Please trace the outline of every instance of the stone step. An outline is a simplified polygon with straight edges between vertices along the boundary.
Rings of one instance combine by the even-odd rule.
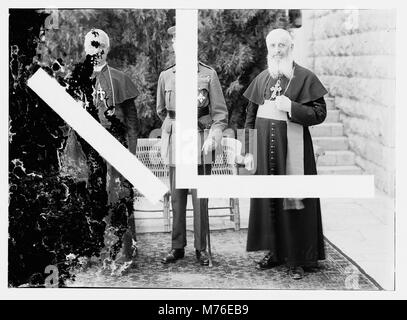
[[[335,98],[333,97],[327,97],[326,99],[325,97],[326,107],[329,110],[336,109],[335,104]]]
[[[355,165],[353,165],[348,166],[317,166],[317,171],[318,175],[331,175],[335,174],[340,175],[359,175],[363,174],[363,172],[361,168]]]
[[[340,112],[339,110],[335,110],[331,109],[332,110],[327,110],[327,116],[324,122],[326,123],[330,123],[334,122],[335,123],[340,121]]]
[[[343,137],[316,137],[312,139],[313,141],[314,147],[314,149],[316,145],[322,148],[326,151],[335,150],[348,150],[348,146],[349,146],[347,137],[341,136]]]
[[[323,123],[318,125],[310,127],[309,127],[311,135],[311,136],[316,137],[323,137],[342,136],[343,134],[343,124],[341,123]]]
[[[355,163],[355,154],[351,151],[346,151],[325,151],[325,154],[321,155],[318,159],[318,166],[345,166],[354,165]]]

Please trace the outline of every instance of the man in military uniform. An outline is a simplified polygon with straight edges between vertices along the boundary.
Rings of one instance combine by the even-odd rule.
[[[187,243],[186,236],[186,212],[188,189],[175,189],[175,139],[174,135],[176,110],[175,101],[175,76],[176,66],[174,65],[160,74],[157,93],[157,113],[163,122],[162,129],[162,147],[161,151],[165,162],[169,164],[170,186],[173,214],[172,247],[167,256],[162,259],[162,263],[166,264],[174,262],[184,257],[184,249]],[[214,150],[221,147],[222,131],[227,127],[228,112],[216,71],[202,63],[198,62],[198,118],[199,144],[203,153],[199,155],[198,166],[198,175],[210,174]],[[194,213],[194,242],[196,257],[202,266],[209,265],[209,259],[206,249],[206,238],[208,227],[207,223],[208,207],[208,199],[197,198],[197,191],[192,189],[192,194]],[[170,27],[167,32],[172,35],[173,48],[175,52],[175,27]]]
[[[110,49],[110,43],[108,35],[102,30],[98,29],[93,29],[86,34],[84,46],[86,54],[94,57],[94,66],[93,79],[95,79],[94,95],[94,103],[98,110],[98,115],[101,125],[109,131],[134,154],[136,153],[137,135],[137,112],[134,100],[137,95],[137,89],[131,79],[124,73],[108,65],[107,60],[107,55]],[[134,196],[133,187],[116,169],[106,162],[106,189],[108,198],[109,214],[107,218],[108,225],[119,229],[115,235],[120,237],[123,244],[117,260],[120,261],[126,261],[131,260],[136,250],[136,233],[133,214],[134,210],[133,206]],[[117,241],[116,246],[121,243]]]

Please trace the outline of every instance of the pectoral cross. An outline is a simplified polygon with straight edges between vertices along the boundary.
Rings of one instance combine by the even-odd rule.
[[[282,92],[282,89],[280,85],[280,80],[278,79],[275,85],[269,89],[272,91],[271,98],[269,98],[274,100],[278,95],[279,97],[281,90]]]
[[[198,100],[201,104],[205,99],[205,97],[202,93],[201,91],[198,96]]]
[[[106,93],[99,85],[99,88],[96,93],[99,95],[100,100],[102,100],[102,102],[105,98]]]

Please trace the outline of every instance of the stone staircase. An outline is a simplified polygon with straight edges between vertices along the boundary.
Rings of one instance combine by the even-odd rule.
[[[321,124],[309,128],[313,140],[314,148],[317,146],[321,147],[324,151],[324,155],[320,156],[317,163],[317,171],[319,175],[334,174],[347,174],[352,175],[363,174],[362,169],[356,165],[354,152],[349,149],[348,139],[344,134],[344,129],[343,125],[340,121],[340,111],[335,106],[335,100],[331,96],[326,99],[327,109],[327,116],[325,121]]]

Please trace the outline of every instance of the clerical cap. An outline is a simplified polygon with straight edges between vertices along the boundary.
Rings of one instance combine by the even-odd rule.
[[[86,54],[94,54],[102,48],[109,48],[110,46],[110,41],[108,36],[103,30],[99,29],[93,29],[87,33],[85,37],[85,40],[84,45]]]
[[[278,36],[283,38],[290,44],[294,43],[293,42],[293,39],[291,35],[287,30],[279,28],[275,29],[274,29],[269,32],[266,37],[266,44],[267,48],[268,48],[271,41],[274,37]]]

